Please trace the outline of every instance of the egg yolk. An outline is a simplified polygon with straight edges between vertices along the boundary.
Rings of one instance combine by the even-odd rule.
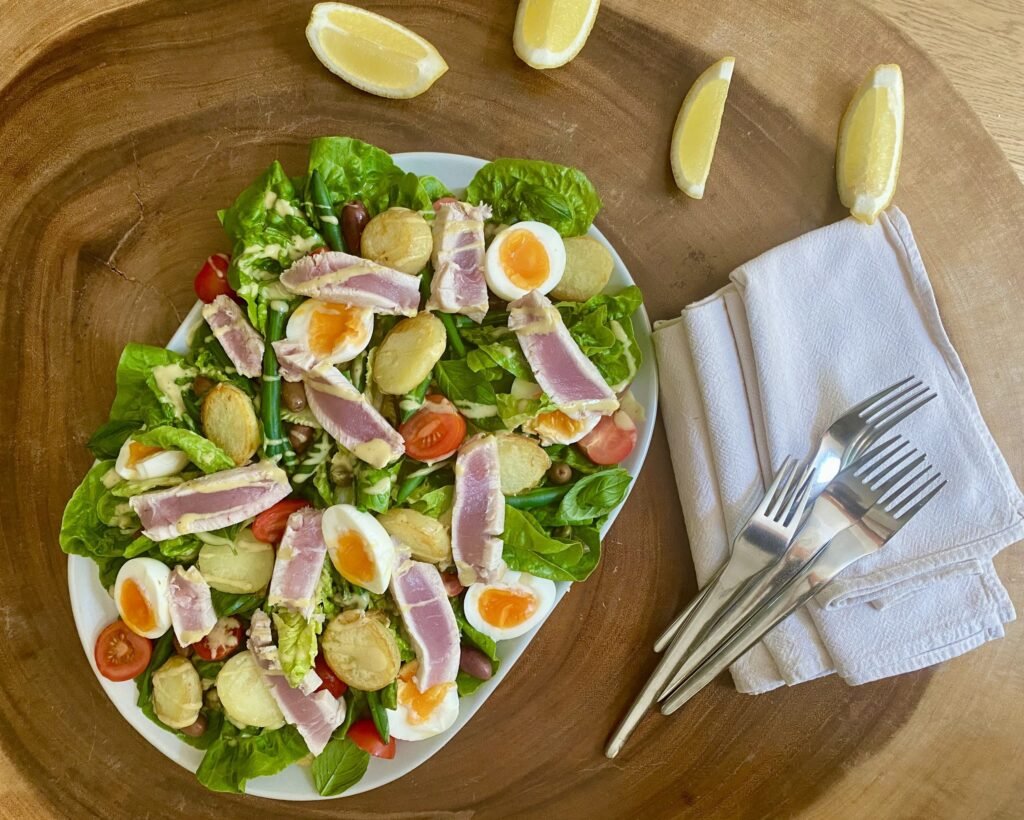
[[[453,683],[445,683],[434,686],[424,692],[420,692],[411,680],[418,666],[414,663],[406,666],[401,673],[398,681],[397,700],[407,710],[407,722],[411,725],[418,725],[424,723],[441,705]]]
[[[319,307],[311,313],[308,331],[308,338],[311,351],[318,356],[325,356],[330,354],[341,344],[347,341],[358,341],[363,334],[362,309],[344,304],[327,304]]]
[[[513,285],[527,291],[533,290],[543,284],[549,276],[550,263],[547,251],[541,241],[532,233],[526,230],[513,230],[504,240],[500,248],[500,259],[502,268]]]
[[[134,467],[141,461],[157,453],[161,452],[162,448],[155,446],[149,446],[132,441],[129,445],[126,467]]]
[[[498,628],[518,627],[537,611],[538,606],[536,598],[532,593],[522,589],[513,589],[498,587],[484,589],[478,600],[478,610],[485,622]]]
[[[571,418],[560,410],[539,414],[536,418],[535,425],[536,429],[555,435],[560,438],[568,439],[574,436],[579,432],[582,422]]]
[[[155,617],[148,600],[140,586],[137,582],[131,579],[126,579],[123,583],[120,596],[120,612],[125,623],[135,631],[144,632],[152,630],[156,625]]]
[[[372,582],[375,574],[375,567],[369,547],[361,535],[356,530],[348,530],[339,536],[332,558],[336,567],[341,575],[348,581],[362,586]]]

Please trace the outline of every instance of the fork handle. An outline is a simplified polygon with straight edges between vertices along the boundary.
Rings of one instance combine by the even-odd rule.
[[[723,564],[714,574],[694,598],[676,617],[656,641],[654,648],[656,653],[662,652],[685,622],[691,618],[700,603],[709,591],[717,582],[727,565]]]
[[[872,551],[856,539],[843,538],[823,549],[771,600],[746,621],[668,696],[661,710],[665,715],[675,712],[763,637],[768,632],[827,585],[845,568]]]
[[[830,542],[854,523],[828,497],[820,497],[805,525],[787,549],[781,560],[759,577],[751,581],[741,597],[720,619],[705,630],[698,644],[691,649],[659,697],[663,699],[665,694],[676,687],[708,658],[736,629],[740,627],[762,606],[797,578],[800,568],[826,548]]]

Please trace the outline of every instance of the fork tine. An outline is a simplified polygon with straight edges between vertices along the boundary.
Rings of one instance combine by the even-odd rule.
[[[870,421],[860,439],[852,448],[855,460],[863,450],[870,446],[889,430],[937,397],[936,393],[932,392],[921,399],[905,405],[901,408],[895,408],[887,415]]]
[[[772,483],[765,492],[764,498],[757,509],[757,513],[769,516],[782,495],[786,492],[791,475],[797,464],[796,458],[787,457]]]
[[[892,488],[926,461],[926,456],[922,454],[905,466],[900,467],[906,459],[913,455],[917,451],[912,451],[898,462],[890,466],[885,473],[877,476],[875,480],[887,479],[882,484],[872,488],[875,498],[879,499],[887,495]],[[892,472],[898,469],[896,473]]]
[[[908,446],[909,442],[900,435],[896,435],[869,450],[858,458],[851,466],[855,474],[862,475],[875,470],[893,456]]]
[[[787,514],[782,522],[785,526],[798,525],[803,516],[809,497],[809,492],[811,483],[814,476],[814,469],[812,464],[808,464],[803,471],[801,483],[791,503],[789,504]]]
[[[908,395],[897,404],[886,408],[881,414],[873,414],[867,423],[875,426],[887,425],[885,429],[890,428],[904,418],[937,397],[937,393],[923,385],[923,389]]]
[[[946,485],[948,481],[942,481],[922,498],[908,508],[904,505],[900,510],[890,514],[902,524],[909,520],[915,515],[941,491]],[[919,492],[925,489],[936,480],[941,477],[941,473],[937,473],[916,492],[908,501],[917,496]]]
[[[891,393],[903,387],[916,378],[912,375],[900,381],[887,387],[852,407],[846,414],[853,414],[860,415],[868,409],[886,397]]]
[[[778,521],[789,507],[792,499],[799,488],[807,469],[806,462],[797,462],[784,485],[779,492],[777,500],[773,505],[769,514],[772,519]]]
[[[903,503],[903,496],[909,490],[917,485],[923,477],[934,470],[932,465],[926,464],[919,472],[909,478],[906,482],[896,489],[885,495],[884,500],[880,499],[879,503],[890,513],[895,506]],[[919,492],[919,488],[914,490],[914,493]]]

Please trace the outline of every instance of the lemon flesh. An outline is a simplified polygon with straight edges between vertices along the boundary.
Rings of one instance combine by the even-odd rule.
[[[841,124],[836,166],[840,199],[856,218],[871,224],[891,202],[895,192],[902,150],[904,111],[903,85],[900,69],[895,65],[883,65],[874,69],[860,86],[845,113]]]
[[[571,61],[582,49],[593,27],[601,0],[520,0],[515,26],[513,44],[517,55],[533,68],[544,69],[559,67]]]
[[[679,113],[672,136],[671,159],[673,173],[677,186],[690,197],[700,200],[703,196],[719,134],[735,61],[733,57],[726,57],[713,65],[700,75],[687,94]]]

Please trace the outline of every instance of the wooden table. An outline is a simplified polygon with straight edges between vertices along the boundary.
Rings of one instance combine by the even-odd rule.
[[[453,66],[436,90],[409,105],[421,119],[410,127],[397,106],[361,96],[328,78],[287,32],[301,25],[308,2],[267,4],[256,19],[201,0],[170,4],[120,0],[0,0],[0,145],[0,282],[0,330],[9,368],[0,421],[5,463],[15,465],[0,503],[0,601],[0,817],[165,817],[193,810],[221,817],[357,814],[386,809],[408,816],[596,816],[1018,817],[1024,795],[1023,628],[943,667],[852,689],[833,679],[755,698],[740,696],[722,679],[675,721],[644,723],[631,753],[612,763],[600,756],[601,742],[654,663],[646,646],[694,587],[661,431],[633,501],[611,536],[603,571],[569,596],[520,664],[458,740],[405,780],[370,795],[311,808],[208,795],[131,731],[105,700],[73,636],[56,533],[61,506],[89,460],[81,444],[106,411],[117,350],[125,340],[162,341],[190,301],[189,272],[220,240],[205,218],[273,155],[296,164],[310,136],[353,129],[398,151],[427,147],[497,154],[525,145],[541,156],[579,162],[595,180],[608,206],[599,221],[647,292],[653,314],[663,317],[713,289],[739,261],[780,241],[841,216],[828,167],[835,121],[856,81],[873,63],[895,58],[908,72],[907,150],[898,200],[914,221],[947,326],[974,382],[979,402],[1018,479],[1024,478],[1024,437],[1018,404],[1024,388],[1024,281],[1024,189],[961,100],[913,44],[851,4],[790,0],[698,0],[685,4],[607,0],[588,50],[569,70],[538,76],[508,57],[509,19],[472,0],[371,4],[431,36]],[[1024,177],[1024,99],[1020,79],[1024,8],[996,0],[870,0],[869,6],[913,37],[948,74]],[[697,206],[672,194],[663,153],[677,101],[700,67],[727,50],[738,53],[738,70],[709,199]],[[298,118],[281,116],[291,101],[264,87],[266,65],[302,81]],[[996,562],[1018,608],[1024,601],[1024,559],[1013,549]],[[123,94],[108,141],[76,120]],[[450,130],[462,106],[471,107],[478,122]],[[535,122],[510,117],[519,94]],[[468,77],[463,98],[444,96]],[[649,60],[650,76],[640,80],[636,65]],[[606,86],[626,92],[613,99],[599,93]],[[227,94],[214,81],[230,74]],[[168,107],[159,94],[185,101]]]

